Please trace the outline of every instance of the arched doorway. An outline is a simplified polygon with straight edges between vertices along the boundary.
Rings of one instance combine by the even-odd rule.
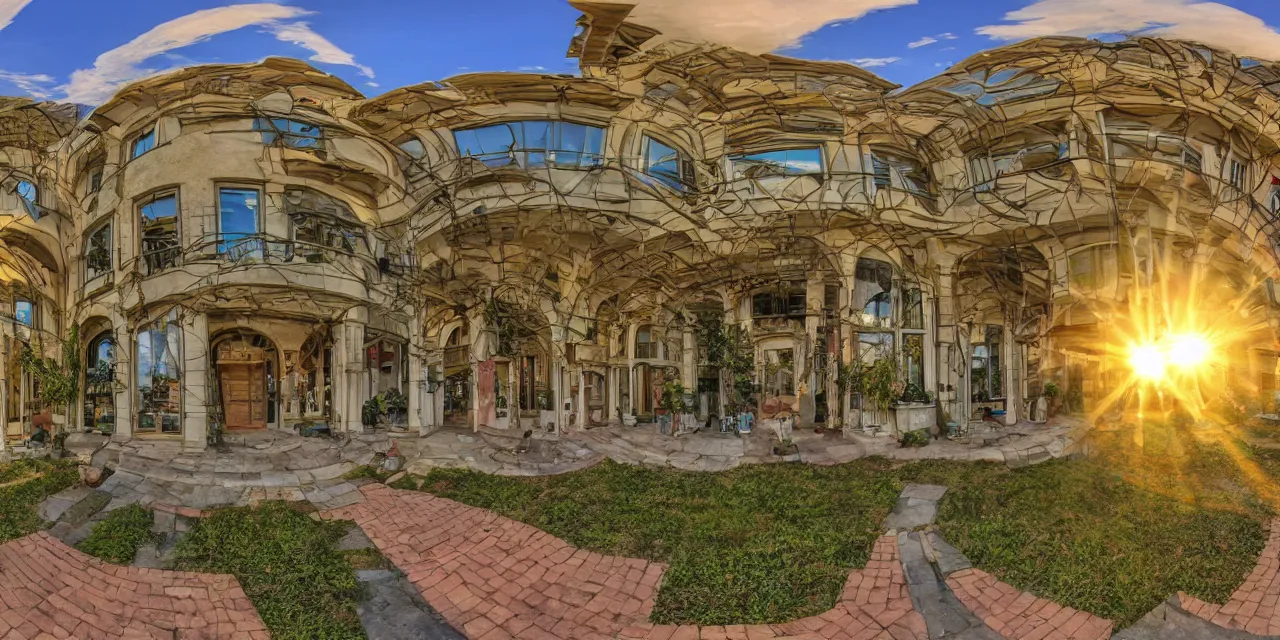
[[[452,330],[446,341],[443,360],[445,377],[443,413],[445,424],[451,426],[466,426],[469,422],[468,417],[471,404],[470,396],[471,378],[469,331],[465,323]]]
[[[116,345],[114,336],[109,329],[101,332],[90,341],[85,354],[83,406],[83,427],[87,430],[98,430],[104,433],[112,433],[115,425],[115,413],[114,390],[116,359]]]
[[[215,354],[225,429],[262,429],[277,422],[275,399],[277,368],[277,351],[273,343],[264,336],[254,333],[233,333],[215,342]]]

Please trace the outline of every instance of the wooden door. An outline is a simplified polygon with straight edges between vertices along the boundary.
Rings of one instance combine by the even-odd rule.
[[[227,429],[258,429],[266,427],[266,397],[265,364],[260,363],[236,363],[220,364],[219,367],[226,425]]]

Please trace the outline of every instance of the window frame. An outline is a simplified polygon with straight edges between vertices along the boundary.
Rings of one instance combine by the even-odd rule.
[[[155,149],[158,145],[158,129],[157,124],[153,123],[129,139],[129,161],[131,162]],[[139,144],[150,138],[150,146],[139,152]]]
[[[254,132],[259,133],[262,144],[269,146],[279,146],[286,148],[305,151],[322,150],[326,148],[327,136],[323,125],[305,120],[288,117],[279,117],[262,116],[254,118],[253,126]],[[311,128],[315,130],[314,136],[300,129]],[[309,140],[312,144],[297,144],[303,140]],[[298,131],[294,131],[294,125],[300,125]],[[287,124],[282,128],[278,125],[282,122]]]
[[[641,172],[658,183],[682,194],[697,190],[696,173],[692,157],[677,145],[670,144],[663,139],[648,132],[641,134]],[[651,153],[653,144],[657,144],[672,150],[676,156],[676,176],[654,173],[652,169],[654,165]]]
[[[134,379],[134,399],[136,403],[132,409],[134,429],[136,434],[182,436],[185,431],[183,416],[183,406],[184,402],[182,390],[185,375],[184,344],[181,318],[175,308],[141,326],[134,334],[131,366]],[[151,342],[149,346],[150,350],[151,374],[154,379],[155,367],[154,335],[158,333],[165,336],[165,344],[168,345],[167,334],[171,327],[176,327],[178,337],[174,359],[177,367],[176,376],[179,391],[177,399],[170,402],[176,405],[176,411],[172,412],[177,418],[177,431],[165,432],[163,424],[163,417],[150,429],[142,429],[143,389],[140,367],[142,363],[140,353],[142,342],[142,334],[147,333]],[[163,333],[160,327],[163,320]]]
[[[726,155],[729,164],[728,173],[732,180],[789,179],[808,176],[823,182],[827,177],[828,163],[825,152],[827,147],[821,142],[816,142],[812,145],[779,147]],[[789,155],[785,156],[782,165],[783,171],[757,176],[747,175],[751,168],[775,163],[761,157],[768,154],[800,152],[816,151],[818,160],[818,168],[812,171],[788,172],[784,170],[791,162]],[[757,158],[755,163],[739,171],[738,165],[753,157]]]
[[[181,213],[181,196],[179,187],[165,187],[142,195],[134,199],[133,204],[134,220],[137,229],[135,246],[136,254],[145,268],[147,255],[144,250],[143,245],[145,240],[144,233],[142,208],[169,197],[174,198],[175,240],[174,251],[175,255],[174,264],[169,267],[160,268],[146,273],[143,277],[148,277],[182,265],[183,259],[183,248],[182,239],[183,225]]]
[[[114,233],[113,225],[114,221],[110,216],[106,219],[92,226],[84,233],[83,240],[82,254],[84,264],[82,272],[85,285],[104,277],[109,277],[113,275],[115,270]],[[94,236],[103,231],[107,233],[106,245],[107,257],[107,269],[95,275],[89,275],[89,255]]]
[[[265,255],[265,242],[262,236],[264,228],[264,216],[263,205],[264,191],[261,185],[242,183],[215,183],[216,234],[217,242],[214,249],[219,258],[230,260],[240,260],[245,258],[262,259]],[[254,232],[234,242],[230,242],[224,237],[222,200],[224,191],[254,192],[256,196],[254,223]],[[252,246],[247,253],[241,253],[241,247]]]
[[[31,298],[18,296],[14,298],[13,309],[14,323],[34,329],[38,323],[37,318],[38,306],[35,300]],[[20,317],[19,306],[25,304],[27,307],[27,321],[23,322]]]
[[[515,167],[521,170],[538,169],[596,169],[605,165],[608,133],[608,126],[567,119],[546,119],[529,118],[500,121],[451,129],[455,151],[460,159],[472,159],[490,169],[502,169]],[[463,140],[458,136],[503,127],[511,134],[511,146],[504,151],[484,151],[478,148],[479,153],[463,152]],[[565,148],[562,142],[565,124],[585,128],[582,149],[577,151]],[[525,128],[529,123],[546,124],[544,147],[530,146]],[[597,150],[587,151],[587,142],[593,130],[600,132]],[[556,154],[577,155],[576,161],[558,160]],[[500,160],[506,158],[505,162],[490,164],[489,160]],[[531,161],[530,156],[540,156],[541,160]],[[481,142],[477,134],[475,143]]]

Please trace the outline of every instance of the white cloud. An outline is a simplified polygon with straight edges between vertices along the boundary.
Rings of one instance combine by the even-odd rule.
[[[917,40],[910,42],[907,46],[912,49],[921,47],[938,42],[937,38],[929,36],[925,36]]]
[[[1228,49],[1240,55],[1280,61],[1280,33],[1255,16],[1220,3],[1190,0],[1038,0],[1033,5],[1005,14],[1004,20],[1011,23],[980,27],[977,32],[998,40],[1013,40],[1053,35],[1089,36],[1099,34],[1123,33],[1191,40]]]
[[[538,66],[522,66],[518,67],[518,71],[546,71],[546,66],[536,65]]]
[[[11,24],[14,19],[32,0],[0,0],[0,30],[2,30]]]
[[[885,66],[900,61],[901,57],[882,57],[880,58],[862,58],[852,59],[848,61],[856,66],[866,68]]]
[[[938,39],[949,40],[953,40],[958,38],[952,32],[945,32],[938,35]]]
[[[857,19],[872,11],[916,4],[918,0],[809,0],[802,5],[790,0],[614,0],[638,5],[631,12],[629,20],[657,29],[668,37],[694,41],[708,41],[730,46],[752,53],[760,53],[797,46],[803,36],[831,23]]]
[[[368,81],[370,82],[365,82],[365,85],[374,88],[379,88],[380,84],[376,82]]]
[[[69,101],[92,104],[103,102],[122,84],[164,70],[144,67],[146,61],[169,52],[208,40],[213,36],[255,25],[262,26],[279,40],[295,44],[313,52],[312,61],[357,67],[362,75],[373,78],[372,70],[355,62],[354,57],[315,32],[304,22],[283,22],[312,13],[304,9],[271,3],[233,5],[198,11],[161,24],[125,44],[99,55],[92,68],[73,71],[67,84],[58,87]],[[0,7],[8,0],[0,0]]]
[[[50,87],[44,86],[52,83],[56,80],[47,74],[27,74],[17,73],[0,70],[0,81],[6,81],[18,87],[34,98],[43,100],[52,96]]]
[[[352,54],[340,48],[327,39],[310,28],[309,24],[304,21],[284,24],[269,24],[267,30],[273,33],[278,40],[291,43],[307,49],[314,53],[309,59],[316,62],[339,65],[352,66],[359,70],[360,74],[370,78],[374,78],[374,72],[370,67],[357,63]]]

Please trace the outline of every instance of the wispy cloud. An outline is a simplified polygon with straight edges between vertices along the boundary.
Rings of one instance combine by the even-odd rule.
[[[1030,6],[1005,14],[1004,20],[1011,23],[980,27],[977,32],[998,40],[1013,40],[1052,35],[1090,36],[1100,34],[1137,34],[1191,40],[1208,45],[1226,48],[1238,54],[1272,60],[1280,60],[1280,34],[1258,17],[1220,3],[1191,0],[1127,0],[1123,2],[1112,0],[1039,0]]]
[[[316,62],[339,65],[352,66],[359,70],[360,74],[370,78],[374,77],[374,72],[370,67],[357,63],[353,55],[335,45],[330,41],[310,28],[309,24],[305,22],[294,22],[285,24],[269,24],[267,30],[275,35],[278,40],[291,43],[309,50],[314,54],[309,59]]]
[[[32,0],[0,0],[0,31],[11,24],[14,19]]]
[[[858,67],[868,68],[885,66],[900,61],[901,57],[880,57],[878,58],[857,58],[848,61]]]
[[[127,43],[98,56],[92,68],[75,70],[67,83],[58,87],[69,101],[91,104],[97,104],[107,99],[120,85],[163,70],[143,66],[148,60],[209,39],[214,36],[251,26],[262,26],[279,40],[297,45],[313,52],[311,60],[325,63],[354,66],[364,75],[373,78],[372,70],[355,62],[355,58],[309,28],[307,22],[285,22],[312,13],[300,8],[271,3],[233,5],[198,11],[158,25]]]
[[[938,42],[936,38],[929,36],[925,36],[917,40],[910,42],[907,46],[912,49],[921,47]]]
[[[54,78],[46,74],[29,74],[17,73],[0,70],[0,81],[5,81],[13,84],[34,98],[39,99],[46,99],[52,96],[52,88],[48,86],[54,82]]]
[[[669,37],[686,40],[715,42],[753,53],[760,53],[797,46],[803,36],[831,23],[857,19],[872,11],[917,4],[917,0],[809,0],[800,7],[791,0],[612,0],[636,5],[629,19],[659,30]]]

